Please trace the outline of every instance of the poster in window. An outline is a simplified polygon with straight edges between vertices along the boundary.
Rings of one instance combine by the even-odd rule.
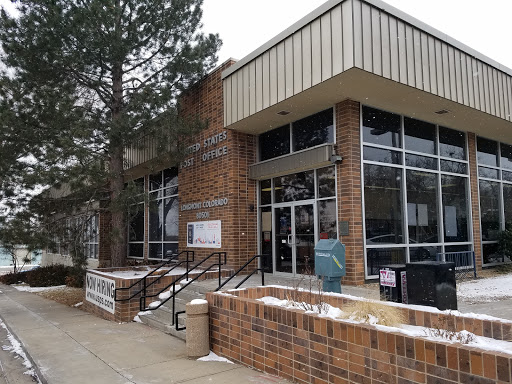
[[[187,247],[210,248],[221,248],[221,220],[216,220],[214,221],[209,221],[195,222],[187,223]]]

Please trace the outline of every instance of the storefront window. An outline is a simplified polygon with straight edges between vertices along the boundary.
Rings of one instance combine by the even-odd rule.
[[[405,149],[417,152],[420,152],[428,154],[437,154],[436,148],[435,125],[418,120],[406,117],[404,120],[404,127]]]
[[[500,184],[496,182],[492,182],[483,180],[480,180],[479,184],[480,188],[480,205],[482,240],[484,241],[497,240],[499,231],[501,227],[500,222],[500,201],[499,190]]]
[[[400,148],[401,146],[400,123],[401,119],[399,115],[364,106],[363,107],[363,138],[365,142],[370,143]]]
[[[366,275],[370,277],[378,276],[378,266],[399,260],[406,261],[435,260],[438,253],[445,252],[449,243],[471,249],[469,220],[468,180],[468,165],[466,149],[466,134],[433,124],[362,106],[363,161],[364,177],[364,206],[365,244],[367,266]]]
[[[259,160],[262,161],[274,158],[323,144],[334,143],[334,123],[333,108],[328,109],[305,118],[269,131],[261,134],[259,137]]]
[[[498,166],[497,159],[498,149],[497,142],[482,138],[478,136],[477,143],[477,149],[478,149],[477,153],[478,163],[481,164],[493,166],[495,167]]]
[[[334,142],[333,112],[332,108],[316,114],[295,122],[292,125],[293,151],[298,151],[316,146],[322,144]]]
[[[274,178],[274,185],[275,201],[276,203],[296,201],[303,200],[314,199],[315,195],[314,182],[314,171],[307,171]]]
[[[337,239],[337,218],[336,199],[331,199],[329,200],[323,200],[318,202],[318,214],[319,236],[320,239]]]
[[[335,196],[336,195],[335,170],[335,166],[329,167],[317,170],[318,186],[318,198],[323,198]]]
[[[129,214],[128,237],[128,257],[140,258],[144,258],[144,232],[145,222],[144,185],[144,178],[140,178],[133,181],[134,190],[141,193],[135,197],[135,201],[140,201],[140,203],[132,205]]]
[[[401,187],[402,189],[401,174],[401,169],[365,164],[364,169],[365,210],[366,230],[366,243],[370,245],[373,244],[399,244],[404,243],[402,227],[402,216],[403,208]]]
[[[437,175],[430,173],[408,170],[406,174],[407,196],[407,210],[409,237],[409,244],[426,243],[438,243],[437,192]]]
[[[269,178],[268,180],[264,180],[260,181],[260,205],[266,205],[271,204],[271,196],[272,190],[271,185],[271,181]]]

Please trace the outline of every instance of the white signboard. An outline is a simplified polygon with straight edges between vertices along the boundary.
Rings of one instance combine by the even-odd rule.
[[[396,287],[396,276],[395,271],[387,270],[380,270],[380,283],[382,286],[395,287]]]
[[[115,288],[115,280],[109,279],[95,274],[87,273],[86,276],[86,300],[104,309],[113,314],[114,314],[115,308],[114,294]]]
[[[214,221],[209,221],[195,222],[187,223],[187,247],[214,248],[221,248],[221,220],[216,220]]]

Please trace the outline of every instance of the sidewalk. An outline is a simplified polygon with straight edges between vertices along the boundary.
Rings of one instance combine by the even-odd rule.
[[[0,285],[0,318],[21,343],[37,367],[39,377],[43,383],[54,384],[84,384],[177,383],[279,383],[283,384],[287,381],[249,369],[239,365],[222,362],[205,362],[187,359],[185,342],[138,323],[119,324],[100,319],[83,311],[53,302],[31,293],[21,292],[8,286]]]

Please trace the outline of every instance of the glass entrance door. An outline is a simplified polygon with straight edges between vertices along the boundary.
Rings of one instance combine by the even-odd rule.
[[[314,204],[290,204],[285,206],[277,207],[274,210],[275,224],[275,258],[274,263],[276,272],[295,274],[314,274],[314,255],[315,233],[314,225],[315,219]]]

